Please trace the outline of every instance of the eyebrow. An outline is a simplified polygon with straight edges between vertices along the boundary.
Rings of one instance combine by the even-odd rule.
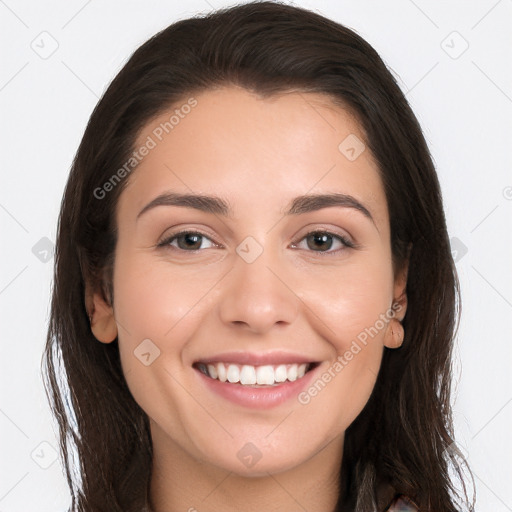
[[[150,210],[159,206],[177,206],[193,208],[208,213],[225,216],[231,216],[233,211],[228,202],[221,198],[214,196],[191,194],[183,194],[170,192],[161,194],[148,203],[137,215],[137,220],[145,213]],[[360,212],[375,224],[375,222],[369,210],[359,201],[351,195],[336,193],[330,194],[310,194],[296,197],[289,204],[283,215],[298,215],[316,211],[328,207],[343,207],[355,209]]]

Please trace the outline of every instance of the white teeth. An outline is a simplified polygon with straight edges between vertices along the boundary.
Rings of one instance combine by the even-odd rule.
[[[227,374],[226,369],[223,363],[219,363],[216,365],[218,375],[218,379],[222,382],[226,382],[227,378]],[[209,375],[213,378],[216,378],[211,374]]]
[[[287,376],[288,380],[292,381],[292,382],[296,380],[297,378],[297,365],[292,365],[287,371]]]
[[[239,382],[240,378],[240,371],[237,365],[230,364],[227,371],[227,380],[232,383],[236,383]]]
[[[256,377],[258,385],[271,385],[275,383],[274,374],[274,370],[272,366],[261,366],[256,369]]]
[[[244,385],[252,385],[256,384],[256,371],[254,367],[248,365],[244,365],[240,373],[240,383]],[[210,375],[212,375],[211,372]]]
[[[284,382],[287,378],[287,372],[286,365],[279,365],[275,370],[274,375],[275,381],[279,383]]]
[[[222,362],[218,363],[201,364],[202,371],[208,374],[211,378],[230,383],[252,386],[256,385],[269,386],[288,381],[292,382],[303,377],[309,368],[310,364],[282,364],[274,366],[268,365],[259,366],[230,364]]]
[[[218,376],[216,367],[212,364],[208,364],[207,367],[209,374],[212,378],[216,379]]]

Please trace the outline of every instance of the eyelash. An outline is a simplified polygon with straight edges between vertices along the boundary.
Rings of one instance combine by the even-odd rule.
[[[327,235],[331,236],[331,237],[340,241],[344,247],[333,251],[330,250],[326,251],[319,251],[309,250],[312,252],[325,256],[335,254],[347,248],[357,248],[357,245],[341,235],[324,230],[312,230],[304,235],[298,242],[302,241],[312,234]],[[199,231],[188,230],[184,230],[172,234],[157,244],[157,247],[172,247],[172,249],[184,252],[196,253],[205,249],[187,250],[169,245],[182,234],[198,235],[211,241],[213,245],[218,245],[207,235]],[[298,245],[295,241],[292,245]]]

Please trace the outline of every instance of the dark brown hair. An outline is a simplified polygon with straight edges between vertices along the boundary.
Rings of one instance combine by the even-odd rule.
[[[352,30],[308,10],[272,2],[260,2],[232,7],[201,17],[178,21],[148,40],[133,55],[111,83],[92,114],[72,166],[63,199],[58,230],[50,324],[44,360],[47,392],[60,429],[61,452],[72,497],[71,511],[140,512],[147,503],[152,464],[152,447],[147,416],[130,394],[120,364],[117,340],[110,344],[98,343],[92,335],[84,299],[86,284],[104,291],[105,300],[112,300],[111,275],[116,245],[115,211],[118,199],[129,176],[101,198],[95,193],[131,156],[138,133],[150,120],[192,94],[227,85],[237,85],[265,97],[288,91],[323,93],[355,114],[365,134],[367,147],[378,163],[387,198],[395,269],[409,258],[407,315],[404,320],[405,342],[399,350],[385,350],[376,385],[366,406],[346,432],[337,511],[380,512],[397,493],[407,495],[417,503],[421,511],[450,512],[474,509],[468,500],[463,469],[468,466],[454,445],[450,397],[452,347],[458,321],[459,288],[449,243],[439,184],[431,157],[420,127],[397,83],[375,50]],[[450,471],[462,482],[462,494],[450,479]]]

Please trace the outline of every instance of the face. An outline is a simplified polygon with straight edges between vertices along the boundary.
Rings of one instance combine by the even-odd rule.
[[[372,392],[385,346],[392,347],[388,327],[392,304],[404,287],[402,281],[393,273],[388,212],[378,169],[368,149],[363,147],[364,135],[355,119],[346,111],[330,103],[328,96],[292,92],[263,100],[243,89],[229,87],[195,95],[196,105],[165,133],[161,128],[173,112],[167,112],[151,122],[141,132],[136,147],[152,146],[129,178],[117,205],[118,241],[115,254],[113,311],[95,294],[95,336],[105,342],[118,335],[122,367],[132,395],[149,416],[155,446],[239,474],[255,476],[288,470],[310,460],[333,440],[342,441],[344,432],[363,408]],[[200,200],[182,195],[213,198]]]

